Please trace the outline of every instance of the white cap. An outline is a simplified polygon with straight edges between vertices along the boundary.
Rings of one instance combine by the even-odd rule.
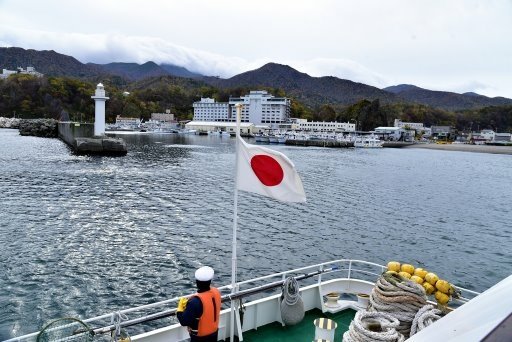
[[[214,271],[211,267],[207,266],[204,266],[195,271],[195,276],[196,280],[201,281],[211,281],[214,275]]]

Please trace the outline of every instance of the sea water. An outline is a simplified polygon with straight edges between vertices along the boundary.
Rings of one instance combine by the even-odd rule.
[[[234,190],[235,139],[215,136],[133,134],[121,136],[127,141],[129,154],[120,158],[75,156],[61,140],[19,136],[18,131],[3,129],[0,136],[0,340],[36,331],[52,319],[68,316],[85,318],[166,299],[194,291],[193,271],[203,264],[215,268],[217,285],[230,283]],[[238,277],[244,279],[342,258],[360,259],[381,263],[394,260],[420,265],[463,287],[481,292],[512,273],[512,157],[505,155],[414,149],[330,149],[275,145],[270,147],[285,153],[294,163],[302,179],[307,197],[307,203],[288,204],[245,192],[239,192]]]

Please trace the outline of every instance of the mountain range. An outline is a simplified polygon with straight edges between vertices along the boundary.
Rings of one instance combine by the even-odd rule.
[[[126,83],[134,82],[154,78],[170,81],[175,77],[193,79],[194,86],[208,85],[225,89],[245,87],[255,89],[263,87],[283,89],[287,95],[309,106],[313,107],[325,104],[338,105],[350,105],[364,99],[373,100],[379,99],[380,103],[397,103],[401,102],[416,103],[447,110],[475,109],[489,106],[512,105],[512,99],[501,97],[492,98],[474,93],[467,93],[461,94],[452,92],[428,90],[412,85],[402,84],[381,89],[361,83],[330,76],[322,77],[313,77],[285,65],[269,63],[255,70],[245,72],[227,79],[204,76],[190,71],[183,67],[170,64],[157,64],[151,61],[142,64],[132,63],[110,63],[106,64],[82,63],[73,57],[61,54],[54,51],[41,51],[13,47],[9,48],[0,48],[0,68],[13,69],[19,66],[23,67],[32,66],[38,71],[49,76],[63,76],[90,79],[113,76],[122,78]],[[155,83],[149,80],[148,85]]]

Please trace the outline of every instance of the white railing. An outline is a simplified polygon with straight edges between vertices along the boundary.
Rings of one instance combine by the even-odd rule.
[[[386,270],[386,266],[361,260],[341,259],[282,272],[272,274],[243,281],[237,283],[238,293],[251,292],[248,296],[258,293],[259,288],[261,292],[269,290],[262,285],[256,284],[264,282],[265,284],[283,282],[288,276],[307,278],[311,278],[318,277],[317,282],[320,284],[325,275],[346,272],[340,278],[353,279],[361,279],[353,274],[360,274],[377,277]],[[159,313],[163,313],[169,316],[173,315],[176,311],[176,304],[181,297],[174,297],[163,301],[122,310],[83,320],[82,321],[89,324],[95,322],[105,330],[114,326],[110,322],[113,317],[119,313],[124,315],[136,312],[141,312],[141,316],[135,320],[141,323],[149,321],[151,317]],[[458,302],[464,303],[480,293],[459,287],[455,287],[463,293]],[[10,339],[3,342],[22,342],[35,341],[38,332]],[[218,288],[220,291],[225,293],[229,300],[232,287],[229,284]],[[160,309],[151,314],[142,312],[156,308]],[[253,284],[255,284],[244,289],[241,288]],[[99,330],[99,328],[92,327],[95,330]],[[192,294],[185,297],[193,296]],[[278,283],[275,287],[279,287]]]

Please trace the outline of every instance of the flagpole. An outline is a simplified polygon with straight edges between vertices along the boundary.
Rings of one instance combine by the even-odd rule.
[[[238,215],[237,211],[238,197],[238,158],[239,150],[240,128],[241,112],[242,104],[240,103],[235,104],[236,110],[236,141],[235,146],[236,150],[235,155],[235,174],[234,197],[234,211],[233,222],[232,245],[232,271],[231,288],[232,294],[236,292],[237,249],[237,223]],[[233,342],[234,340],[235,311],[235,301],[231,299],[230,327],[230,341]]]

